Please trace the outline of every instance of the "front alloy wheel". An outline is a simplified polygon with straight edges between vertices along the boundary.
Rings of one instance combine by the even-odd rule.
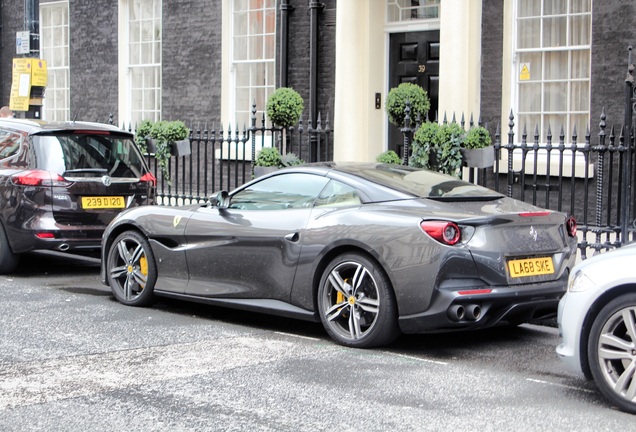
[[[152,303],[154,296],[153,290],[157,275],[156,266],[150,245],[143,235],[135,231],[128,231],[119,235],[112,244],[108,253],[107,264],[108,280],[114,295],[121,303],[134,306],[144,306]]]
[[[326,330],[332,338],[342,345],[362,348],[388,344],[399,335],[395,302],[390,284],[386,275],[373,261],[360,254],[351,253],[342,255],[330,263],[323,274],[318,293],[318,304],[321,320]]]
[[[592,375],[598,387],[607,398],[622,410],[632,413],[636,413],[636,293],[619,297],[615,299],[603,308],[595,320],[591,330],[588,353]]]

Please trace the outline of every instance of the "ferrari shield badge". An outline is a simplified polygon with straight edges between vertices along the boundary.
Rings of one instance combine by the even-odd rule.
[[[182,218],[181,216],[175,216],[173,220],[173,226],[176,228],[180,222]]]

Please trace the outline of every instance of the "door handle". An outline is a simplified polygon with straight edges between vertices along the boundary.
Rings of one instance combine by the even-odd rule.
[[[299,239],[299,235],[297,232],[295,233],[288,234],[284,236],[284,239],[291,242],[297,242]]]

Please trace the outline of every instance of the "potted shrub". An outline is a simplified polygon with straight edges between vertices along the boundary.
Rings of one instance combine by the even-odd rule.
[[[420,86],[410,83],[401,83],[396,87],[392,88],[389,92],[387,96],[385,107],[390,123],[400,128],[404,126],[405,111],[408,100],[410,109],[410,118],[415,121],[418,117],[422,122],[430,109],[430,101],[426,91]]]
[[[461,151],[465,165],[474,168],[484,168],[493,166],[495,157],[494,147],[490,145],[492,142],[489,131],[486,128],[479,126],[470,129],[466,134]]]
[[[461,149],[465,134],[460,125],[456,123],[447,123],[440,125],[435,122],[425,122],[419,127],[414,136],[414,140],[412,146],[412,154],[409,160],[409,165],[417,167],[441,172],[458,177],[461,173],[462,159]]]
[[[143,154],[149,154],[154,153],[156,149],[154,143],[150,137],[152,126],[152,122],[148,120],[143,120],[137,127],[135,132],[135,136],[134,140],[137,145]]]
[[[263,147],[258,153],[254,163],[254,177],[259,177],[268,173],[276,170],[280,168],[281,164],[281,157],[280,153],[276,147]]]
[[[156,148],[154,152],[158,167],[160,168],[165,179],[170,183],[170,179],[168,167],[170,157],[173,155],[173,150],[175,156],[184,156],[190,154],[190,143],[187,139],[189,132],[182,121],[158,121],[151,125],[150,136],[154,142]]]
[[[274,125],[279,126],[283,128],[283,140],[282,149],[284,155],[286,152],[286,129],[297,124],[304,109],[304,101],[298,92],[291,88],[284,87],[280,87],[270,94],[266,103],[266,112],[267,116]]]
[[[182,121],[177,120],[175,121],[166,122],[165,126],[167,139],[171,146],[171,151],[172,155],[180,157],[181,156],[186,156],[191,154],[191,149],[190,142],[188,138],[189,134],[189,130]]]
[[[264,147],[259,152],[255,161],[254,172],[254,176],[258,177],[281,168],[300,165],[304,163],[295,153],[288,153],[282,156],[276,147]]]
[[[391,150],[387,150],[376,157],[376,161],[380,163],[391,164],[402,164],[402,160],[395,151]]]

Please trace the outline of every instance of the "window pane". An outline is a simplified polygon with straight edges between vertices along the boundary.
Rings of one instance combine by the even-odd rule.
[[[565,14],[567,11],[567,0],[544,0],[544,15],[550,15]]]
[[[590,78],[590,52],[587,50],[576,51],[572,51],[571,58],[572,58],[571,73],[571,78]]]
[[[545,102],[544,105],[544,111],[548,112],[561,111],[566,111],[567,107],[566,102],[567,104],[567,83],[563,82],[559,82],[555,83],[546,83],[544,87]]]
[[[579,45],[589,45],[591,42],[590,37],[591,39],[591,28],[590,24],[591,18],[588,14],[583,16],[575,16],[571,18],[570,34],[570,45],[576,46]]]
[[[553,141],[557,140],[561,129],[563,126],[564,132],[567,128],[567,116],[563,114],[551,114],[549,115],[545,115],[543,119],[543,123],[542,138],[544,139],[547,137],[549,129],[552,135]]]
[[[541,112],[541,84],[530,84],[524,83],[519,86],[519,112]]]
[[[540,16],[541,12],[541,0],[518,0],[518,17],[527,17]]]
[[[591,6],[591,0],[570,0],[571,2],[571,12],[574,13],[590,12]]]
[[[528,135],[528,140],[531,141],[534,139],[535,129],[537,128],[541,129],[541,114],[519,114],[517,122],[519,128],[520,134],[523,133],[524,129],[525,129]]]
[[[574,114],[570,116],[570,128],[569,126],[570,133],[569,137],[571,137],[575,127],[578,137],[584,137],[586,133],[589,126],[589,114]],[[578,141],[579,142],[583,141],[580,138]]]
[[[568,51],[560,51],[558,52],[547,52],[545,55],[545,80],[568,79]]]
[[[518,21],[518,38],[517,42],[519,48],[538,48],[540,45],[540,19],[525,19]]]
[[[590,90],[588,81],[582,81],[580,82],[574,82],[571,84],[570,105],[570,111],[587,111],[590,105],[589,96]]]
[[[545,18],[543,22],[543,47],[563,47],[567,46],[567,35],[566,33],[567,17],[561,17],[559,18]]]

